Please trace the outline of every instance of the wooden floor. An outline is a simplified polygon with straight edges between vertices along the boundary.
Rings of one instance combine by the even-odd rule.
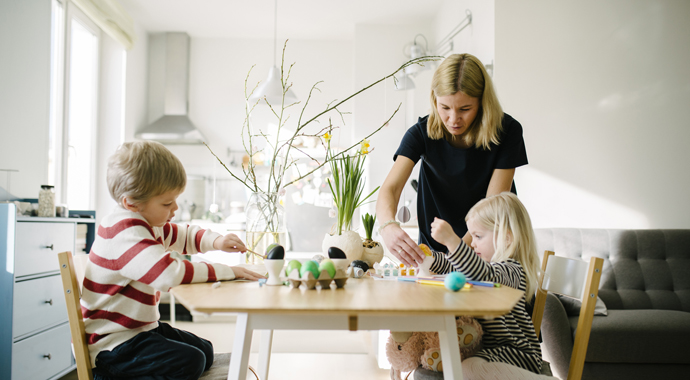
[[[309,380],[313,379],[344,380],[357,379],[386,380],[390,379],[389,370],[378,368],[374,355],[369,353],[374,350],[370,337],[373,332],[360,331],[356,332],[342,331],[275,331],[274,335],[269,378],[276,380]],[[188,331],[211,341],[216,352],[231,352],[235,326],[232,322],[177,322],[175,327]],[[256,368],[258,360],[257,354],[259,334],[254,334],[249,364]],[[61,378],[60,380],[77,380],[76,371]],[[255,379],[250,372],[247,379]]]

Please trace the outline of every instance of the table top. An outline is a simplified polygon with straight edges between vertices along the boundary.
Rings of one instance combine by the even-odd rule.
[[[476,286],[470,289],[454,292],[447,290],[444,286],[427,285],[410,282],[379,280],[367,277],[359,279],[349,278],[343,288],[337,289],[333,283],[330,289],[317,289],[307,290],[303,286],[296,289],[286,286],[259,286],[258,282],[240,281],[223,281],[219,287],[213,288],[211,283],[186,284],[174,287],[171,291],[180,303],[191,310],[205,313],[226,312],[296,313],[325,314],[404,314],[413,315],[446,314],[474,316],[497,316],[507,314],[522,297],[523,292],[509,287],[490,288]]]

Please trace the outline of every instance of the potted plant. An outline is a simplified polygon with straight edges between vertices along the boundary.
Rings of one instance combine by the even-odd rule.
[[[342,250],[350,261],[361,259],[363,248],[359,234],[352,230],[352,222],[356,209],[360,206],[377,191],[379,186],[365,197],[363,193],[365,181],[363,176],[364,172],[364,163],[370,150],[369,140],[364,139],[356,153],[348,154],[341,158],[335,158],[330,143],[330,130],[323,136],[327,143],[327,153],[326,157],[330,164],[332,178],[327,179],[333,198],[336,214],[336,222],[331,232],[326,234],[322,246],[323,253],[327,254],[330,247],[337,247]]]
[[[361,217],[365,231],[366,237],[362,242],[363,252],[361,259],[369,264],[370,268],[374,266],[372,265],[381,261],[384,255],[384,251],[382,245],[372,239],[372,233],[376,219],[376,215],[372,216],[368,213]]]

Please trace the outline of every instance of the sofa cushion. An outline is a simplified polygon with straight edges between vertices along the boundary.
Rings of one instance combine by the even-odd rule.
[[[606,317],[594,317],[589,342],[586,358],[586,362],[635,363],[663,363],[690,364],[690,313],[670,310],[609,310]],[[571,328],[575,337],[578,317],[569,317]]]

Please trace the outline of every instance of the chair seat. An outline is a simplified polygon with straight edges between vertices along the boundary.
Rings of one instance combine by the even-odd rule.
[[[210,369],[203,373],[199,380],[226,380],[228,377],[228,373],[231,353],[214,353],[214,361]]]

